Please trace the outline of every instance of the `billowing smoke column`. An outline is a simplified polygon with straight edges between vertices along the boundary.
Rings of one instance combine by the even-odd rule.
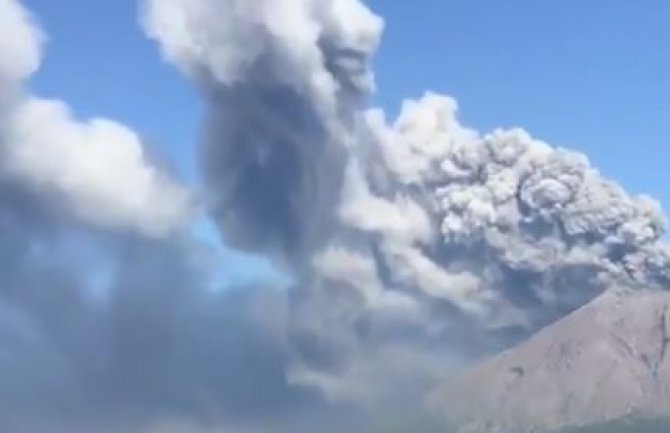
[[[346,154],[344,138],[354,127],[356,109],[374,85],[369,67],[370,55],[377,45],[382,22],[356,0],[320,1],[147,1],[146,26],[150,35],[161,40],[165,55],[193,78],[204,93],[209,112],[202,156],[204,172],[213,195],[211,204],[217,219],[230,241],[240,246],[286,258],[302,256],[315,248],[335,223],[332,217],[338,200]]]
[[[510,312],[519,309],[523,319],[533,307],[573,308],[595,293],[616,284],[661,285],[667,282],[652,263],[657,261],[666,247],[658,242],[665,230],[665,219],[658,203],[647,197],[631,197],[616,184],[603,178],[589,163],[584,155],[563,149],[556,149],[534,139],[521,129],[498,130],[484,136],[460,126],[456,118],[456,103],[449,98],[429,94],[420,100],[407,102],[398,120],[390,127],[386,125],[381,112],[373,111],[366,113],[379,152],[376,156],[387,175],[381,181],[368,177],[383,195],[401,195],[422,203],[437,236],[427,243],[418,242],[419,248],[449,274],[461,270],[477,276],[477,282],[451,300],[456,304],[472,302],[489,310],[502,307]],[[362,228],[373,223],[362,217],[351,222]],[[595,292],[588,293],[589,287],[597,288]]]
[[[507,344],[587,302],[605,290],[667,286],[668,248],[659,242],[666,225],[659,205],[647,197],[631,197],[616,184],[601,177],[583,155],[542,143],[520,129],[498,130],[484,136],[459,124],[455,101],[433,93],[406,103],[398,119],[389,124],[380,110],[365,110],[362,102],[373,86],[369,64],[379,38],[382,23],[358,0],[245,1],[223,0],[148,0],[145,21],[149,35],[160,41],[164,54],[197,83],[210,109],[204,133],[203,167],[210,183],[214,212],[225,236],[254,251],[267,252],[294,265],[300,285],[293,295],[291,332],[297,355],[288,377],[297,384],[314,386],[333,398],[375,398],[375,391],[393,392],[404,377],[432,377],[454,358],[491,350],[492,341]]]

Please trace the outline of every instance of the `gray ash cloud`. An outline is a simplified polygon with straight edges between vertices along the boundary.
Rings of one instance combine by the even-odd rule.
[[[405,103],[397,120],[388,120],[382,110],[368,108],[368,98],[376,88],[371,65],[384,23],[358,0],[146,0],[142,5],[142,24],[164,55],[200,90],[207,112],[198,148],[206,191],[204,204],[227,243],[269,257],[296,282],[288,290],[262,286],[223,292],[217,289],[210,251],[185,231],[194,208],[186,188],[151,164],[136,133],[112,121],[79,122],[61,101],[46,101],[31,95],[26,82],[39,65],[39,29],[15,0],[1,0],[0,37],[10,28],[15,37],[0,47],[0,93],[0,244],[0,322],[0,412],[11,414],[0,421],[3,431],[20,433],[72,431],[117,432],[312,432],[316,426],[364,433],[402,407],[423,413],[422,396],[455,366],[503,348],[609,290],[664,289],[668,284],[670,250],[664,242],[665,218],[658,203],[647,197],[634,197],[595,170],[584,155],[541,142],[519,128],[483,134],[460,124],[455,100],[432,93]],[[118,178],[88,170],[102,160],[117,167]]]
[[[580,306],[607,289],[634,287],[663,287],[667,253],[661,240],[666,222],[658,204],[648,197],[632,197],[615,183],[602,177],[583,154],[546,145],[519,128],[482,134],[460,124],[455,100],[430,93],[419,99],[406,101],[398,119],[389,122],[381,110],[365,109],[365,98],[374,87],[371,63],[383,24],[359,1],[246,2],[203,0],[197,2],[175,1],[148,1],[144,23],[150,36],[158,40],[167,59],[176,64],[202,91],[210,112],[204,130],[204,170],[209,180],[214,212],[225,236],[256,252],[269,253],[293,272],[298,283],[291,305],[291,326],[298,359],[288,372],[294,382],[315,387],[333,399],[374,399],[387,393],[406,377],[418,383],[439,374],[451,360],[485,353],[524,336]],[[388,358],[404,359],[395,366]]]

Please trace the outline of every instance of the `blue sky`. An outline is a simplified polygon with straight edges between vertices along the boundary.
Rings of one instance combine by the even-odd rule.
[[[550,143],[580,150],[590,156],[596,166],[634,192],[646,192],[660,199],[670,209],[670,184],[665,180],[670,168],[670,29],[670,2],[664,0],[613,1],[609,0],[505,0],[369,0],[369,5],[387,20],[387,29],[377,60],[378,93],[373,101],[394,113],[403,98],[419,96],[426,90],[445,92],[458,98],[466,124],[485,130],[497,127],[521,126]],[[193,142],[197,139],[200,108],[196,94],[171,66],[163,64],[153,44],[144,38],[137,24],[136,0],[93,1],[79,0],[25,0],[49,34],[45,65],[32,84],[40,94],[66,99],[80,115],[104,115],[127,123],[160,149],[190,181],[195,181]]]

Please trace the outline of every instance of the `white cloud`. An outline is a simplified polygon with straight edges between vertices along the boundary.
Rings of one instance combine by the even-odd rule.
[[[53,202],[62,204],[76,216],[96,225],[134,229],[151,236],[163,235],[183,224],[189,216],[191,203],[187,191],[151,164],[145,153],[139,136],[127,127],[106,119],[94,119],[83,122],[73,117],[66,102],[43,99],[30,95],[24,87],[25,81],[39,67],[41,33],[22,6],[13,0],[0,0],[0,85],[0,151],[2,155],[1,172],[35,192],[47,195]]]
[[[18,82],[28,77],[38,69],[41,55],[40,48],[43,33],[34,25],[32,18],[24,8],[14,0],[0,0],[0,44],[0,82],[5,81]]]

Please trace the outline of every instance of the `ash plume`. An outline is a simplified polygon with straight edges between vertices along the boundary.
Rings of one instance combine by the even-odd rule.
[[[602,177],[583,154],[542,143],[520,128],[480,133],[460,124],[454,99],[430,93],[417,100],[407,100],[398,119],[388,122],[382,110],[365,108],[365,98],[373,88],[370,66],[383,24],[359,1],[332,0],[278,1],[146,1],[144,24],[149,35],[158,40],[167,59],[177,65],[199,87],[210,110],[203,132],[203,159],[214,211],[224,236],[254,251],[271,254],[280,263],[289,262],[298,282],[292,301],[291,327],[297,358],[288,373],[293,382],[318,388],[331,399],[374,399],[389,392],[404,376],[413,383],[428,382],[452,360],[477,356],[520,339],[614,286],[664,288],[668,253],[661,240],[666,222],[658,203],[647,197],[631,197],[617,184]],[[390,358],[404,359],[395,365]]]
[[[382,21],[357,1],[199,1],[171,0],[145,2],[145,26],[149,35],[160,40],[164,55],[192,78],[203,93],[209,112],[203,137],[202,166],[211,194],[211,204],[215,217],[230,241],[239,246],[285,258],[296,256],[302,259],[318,246],[335,223],[334,215],[347,157],[347,130],[356,128],[356,110],[374,85],[369,63],[380,34]]]
[[[609,290],[666,289],[670,281],[670,249],[663,240],[666,221],[658,203],[645,196],[635,197],[599,174],[584,155],[539,141],[520,128],[481,133],[461,124],[454,99],[431,93],[405,103],[398,118],[390,121],[382,110],[369,108],[368,98],[375,89],[372,62],[384,23],[359,0],[144,0],[141,9],[142,26],[162,52],[200,91],[207,113],[197,148],[206,185],[205,203],[193,204],[194,193],[151,163],[136,132],[109,119],[77,120],[65,102],[45,100],[31,93],[27,80],[40,67],[42,31],[16,0],[0,1],[0,355],[0,415],[0,430],[11,433],[122,432],[304,433],[318,431],[387,432],[384,421],[419,414],[409,431],[445,433],[428,415],[422,399],[452,368],[504,348]],[[270,258],[292,277],[292,287],[252,286],[221,290],[219,255],[192,234],[193,207],[207,208],[227,243]]]

